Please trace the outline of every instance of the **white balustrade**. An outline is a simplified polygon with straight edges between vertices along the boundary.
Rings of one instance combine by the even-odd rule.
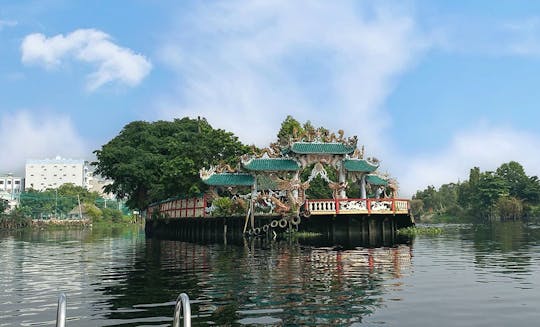
[[[340,199],[338,200],[309,200],[307,203],[307,207],[311,214],[319,215],[328,214],[380,214],[401,213],[408,212],[409,206],[409,200],[385,199]]]

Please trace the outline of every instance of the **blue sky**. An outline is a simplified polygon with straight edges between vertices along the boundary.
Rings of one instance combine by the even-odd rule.
[[[381,169],[396,177],[400,183],[403,195],[409,195],[420,188],[466,178],[470,167],[492,169],[509,160],[521,161],[529,174],[540,175],[540,111],[536,108],[540,102],[540,1],[297,1],[279,0],[257,1],[66,1],[3,1],[0,5],[0,144],[4,154],[0,158],[0,173],[22,172],[25,159],[57,156],[92,158],[92,152],[117,134],[126,123],[135,120],[151,120],[204,116],[216,127],[233,131],[245,142],[264,146],[273,140],[282,120],[288,115],[336,130],[344,129],[347,135],[358,135],[368,154],[382,160]]]

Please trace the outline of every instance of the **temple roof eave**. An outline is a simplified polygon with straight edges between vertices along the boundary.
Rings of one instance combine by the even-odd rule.
[[[377,185],[388,186],[389,182],[386,180],[376,175],[368,175],[366,178],[366,182],[373,185]]]
[[[348,145],[338,142],[329,143],[319,142],[293,142],[287,152],[292,152],[296,154],[326,154],[324,155],[332,154],[341,155],[350,154],[355,151],[355,146]]]
[[[260,171],[264,172],[283,171],[298,171],[300,168],[300,164],[296,161],[292,159],[286,158],[253,158],[249,160],[242,163],[244,168],[250,171]]]
[[[345,169],[349,172],[357,172],[370,173],[374,171],[378,168],[377,164],[370,163],[370,162],[364,159],[344,159],[343,161],[343,165]]]
[[[254,178],[251,174],[241,173],[214,173],[207,177],[202,179],[203,183],[212,186],[250,186],[254,185]]]

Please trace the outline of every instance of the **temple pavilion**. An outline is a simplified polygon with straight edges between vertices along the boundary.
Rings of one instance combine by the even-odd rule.
[[[243,197],[249,201],[249,208],[251,215],[255,214],[256,208],[268,204],[271,212],[293,217],[301,215],[306,217],[312,215],[345,214],[408,213],[409,201],[396,199],[397,193],[397,182],[378,172],[379,162],[376,158],[364,158],[364,148],[359,149],[357,145],[357,137],[344,138],[341,130],[338,135],[318,132],[310,134],[296,135],[284,144],[274,143],[255,154],[241,156],[240,165],[234,169],[229,166],[212,167],[208,169],[201,169],[200,174],[202,181],[213,188],[219,187],[231,190],[235,188],[250,187],[251,193]],[[312,180],[317,177],[321,177],[332,191],[332,199],[310,199],[305,196]],[[347,191],[354,187],[359,187],[360,198],[348,198]],[[329,168],[335,170],[334,174],[327,173]],[[331,175],[337,176],[332,181]]]

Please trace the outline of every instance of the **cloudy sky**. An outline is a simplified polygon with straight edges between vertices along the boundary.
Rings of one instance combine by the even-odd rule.
[[[347,135],[357,135],[367,154],[382,159],[381,169],[399,179],[403,195],[410,195],[420,188],[465,179],[473,165],[488,171],[511,159],[521,162],[529,174],[540,175],[540,14],[540,1],[502,0],[493,2],[432,0],[404,1],[304,1],[300,0],[188,1],[119,0],[115,1],[29,0],[3,0],[0,8],[0,173],[22,172],[26,158],[65,157],[92,158],[92,152],[113,137],[130,121],[205,116],[213,126],[233,131],[244,142],[264,146],[274,139],[281,122],[287,115],[335,130],[344,129]]]

